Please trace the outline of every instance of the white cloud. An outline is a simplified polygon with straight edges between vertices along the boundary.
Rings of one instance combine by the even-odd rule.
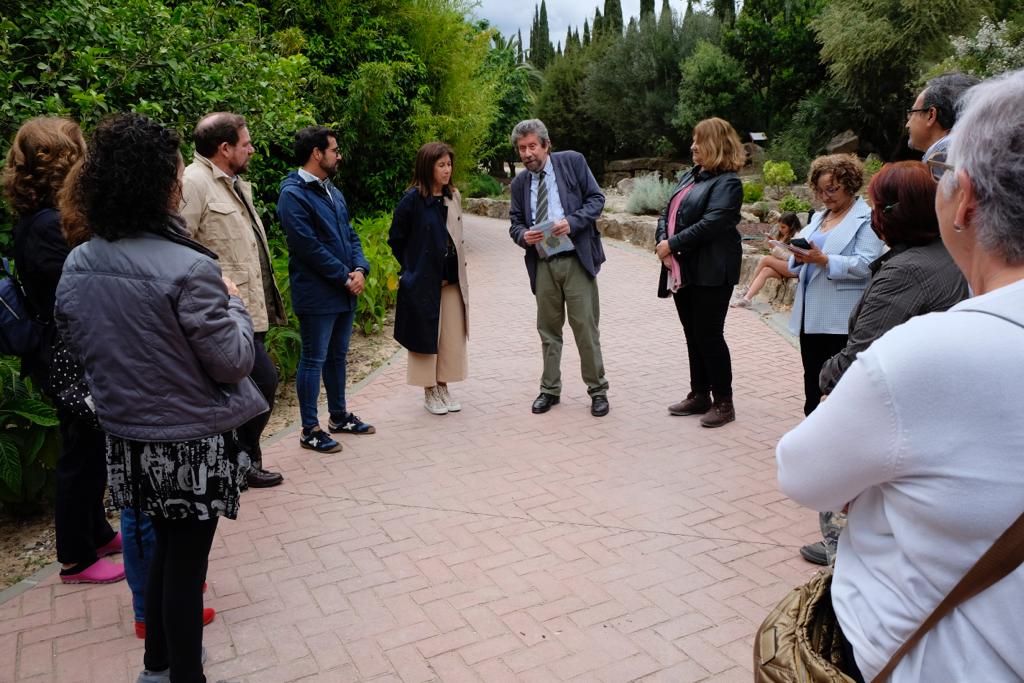
[[[473,11],[476,17],[487,20],[505,36],[514,35],[518,29],[522,31],[523,40],[527,45],[535,7],[539,7],[539,0],[480,0],[478,5]],[[604,0],[546,0],[549,28],[549,36],[553,44],[564,41],[568,27],[572,26],[574,30],[582,31],[584,19],[591,23],[596,9],[600,7],[604,14]],[[629,16],[638,16],[640,0],[621,0],[624,20],[628,24]],[[680,0],[672,0],[673,9],[679,11]],[[656,0],[656,11],[660,11],[661,0]]]

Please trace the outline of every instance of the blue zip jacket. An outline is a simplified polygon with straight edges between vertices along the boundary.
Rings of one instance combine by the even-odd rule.
[[[326,314],[346,312],[356,308],[358,298],[349,292],[345,285],[350,273],[360,267],[369,275],[370,266],[364,255],[360,241],[351,224],[346,202],[340,190],[332,186],[330,197],[319,182],[305,182],[294,170],[281,182],[277,213],[285,230],[289,254],[289,276],[293,310],[298,314]]]

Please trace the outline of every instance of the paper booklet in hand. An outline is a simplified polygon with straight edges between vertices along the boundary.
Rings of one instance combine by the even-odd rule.
[[[543,232],[543,239],[535,245],[540,257],[545,260],[556,254],[569,251],[574,250],[574,246],[568,235],[556,236],[553,233],[555,221],[546,221],[532,226],[532,230]]]
[[[773,247],[781,247],[792,253],[804,256],[809,255],[810,250],[801,248],[796,246],[772,239],[768,239],[768,243]]]

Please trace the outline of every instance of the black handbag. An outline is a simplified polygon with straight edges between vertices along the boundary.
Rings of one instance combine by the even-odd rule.
[[[2,262],[2,271],[0,281],[0,354],[26,357],[37,353],[41,347],[45,327],[32,312],[24,288],[11,269],[8,259],[4,258]]]

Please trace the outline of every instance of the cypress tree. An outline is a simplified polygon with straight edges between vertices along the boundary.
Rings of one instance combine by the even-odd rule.
[[[624,25],[621,4],[621,0],[605,0],[605,4],[604,21],[602,27],[603,33],[617,37],[621,37],[623,32]]]
[[[640,19],[642,20],[648,16],[653,18],[654,14],[655,4],[655,0],[641,0],[640,9]]]
[[[523,44],[523,40],[521,34],[521,29],[517,31],[517,64],[521,64],[525,61],[524,57]]]
[[[583,47],[589,46],[591,41],[591,36],[588,21],[585,19],[583,30],[582,43]]]
[[[539,10],[535,4],[535,12],[531,27],[530,36],[529,58],[530,62],[539,68],[538,60],[543,58],[538,47],[539,25]]]
[[[596,40],[603,30],[603,20],[601,12],[599,8],[595,8],[595,16],[592,31],[592,40]]]
[[[542,0],[539,13],[538,34],[538,49],[543,55],[539,63],[535,62],[538,68],[543,68],[550,64],[555,53],[550,40],[548,18],[545,0]]]
[[[662,5],[661,12],[659,16],[659,25],[667,21],[671,21],[672,17],[672,12],[669,0],[663,0]]]

